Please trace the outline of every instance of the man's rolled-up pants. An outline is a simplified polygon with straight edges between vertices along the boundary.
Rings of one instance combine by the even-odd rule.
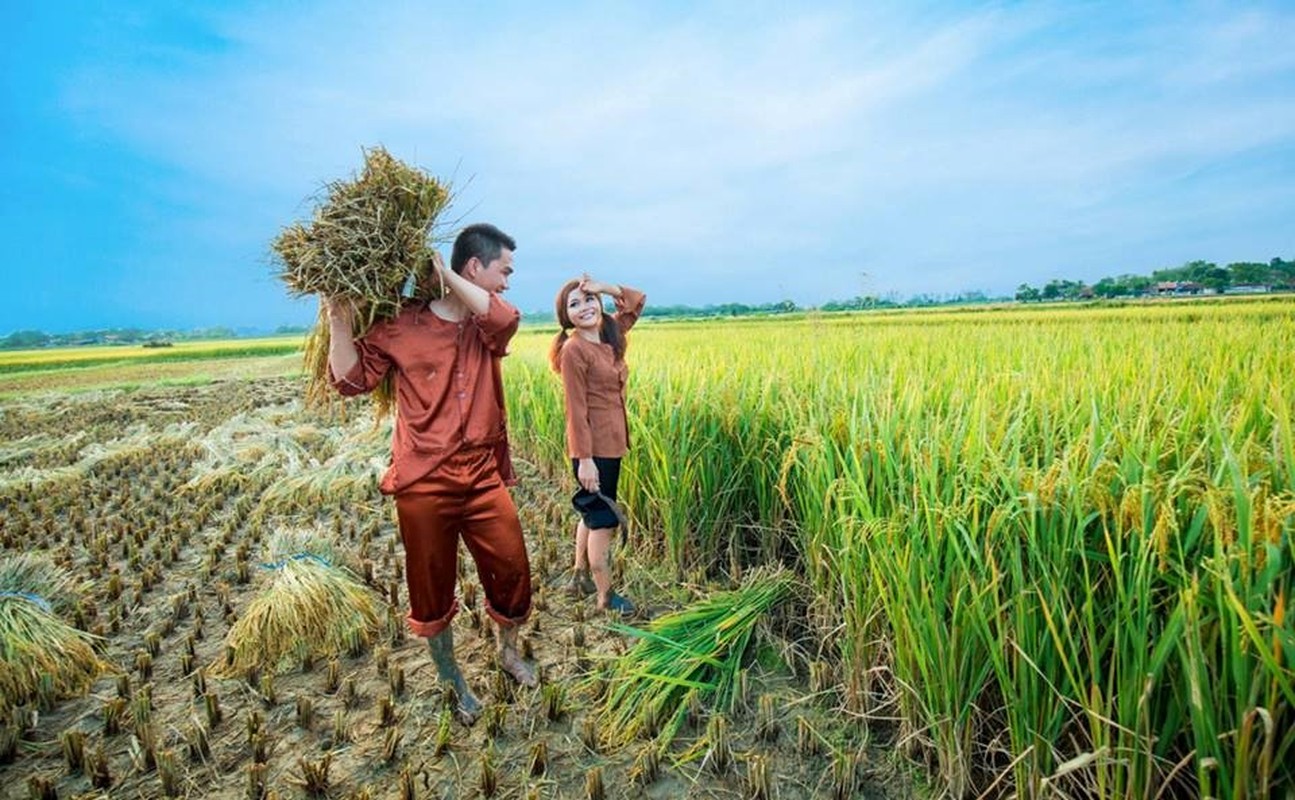
[[[455,594],[460,536],[473,558],[485,599],[486,612],[504,627],[524,623],[531,610],[531,584],[529,563],[516,507],[498,471],[494,447],[463,449],[449,457],[438,469],[395,495],[400,530],[406,554],[406,579],[410,601],[409,628],[417,635],[431,638],[447,628],[459,607]]]

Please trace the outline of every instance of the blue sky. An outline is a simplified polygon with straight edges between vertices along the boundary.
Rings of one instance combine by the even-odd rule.
[[[526,311],[547,308],[558,285],[580,271],[645,288],[656,303],[766,302],[789,298],[807,305],[860,294],[1011,293],[1018,284],[1145,272],[1199,258],[1225,263],[1295,254],[1295,3],[806,3],[651,3],[9,2],[0,39],[0,245],[6,299],[0,303],[0,333],[33,328],[54,332],[110,326],[270,328],[313,320],[314,302],[290,299],[272,276],[268,245],[283,225],[310,215],[312,196],[325,182],[354,174],[365,147],[381,144],[401,159],[454,182],[459,195],[446,219],[494,221],[520,241],[511,299]]]

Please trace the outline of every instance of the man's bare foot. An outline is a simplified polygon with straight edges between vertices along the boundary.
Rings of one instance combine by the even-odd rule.
[[[521,685],[532,688],[538,685],[538,681],[533,665],[525,659],[514,648],[505,648],[500,650],[499,655],[500,666]]]

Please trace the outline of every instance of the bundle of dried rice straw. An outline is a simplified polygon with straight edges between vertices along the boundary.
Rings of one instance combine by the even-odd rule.
[[[107,667],[94,650],[90,634],[77,630],[59,618],[57,612],[73,602],[74,583],[68,574],[43,555],[28,553],[0,559],[0,712],[36,698],[44,702],[82,695]]]
[[[393,318],[401,307],[406,286],[412,286],[413,297],[432,300],[440,289],[430,279],[430,241],[439,215],[451,202],[449,185],[392,157],[383,147],[364,150],[365,162],[362,172],[352,180],[335,181],[325,187],[326,193],[309,223],[292,223],[271,243],[279,276],[293,296],[318,295],[352,302],[356,308],[354,334],[362,335],[376,320]],[[327,382],[328,324],[322,316],[306,341],[307,402],[326,403],[331,396]],[[390,386],[378,392],[380,415],[390,409]]]
[[[321,529],[291,529],[275,533],[268,544],[269,562],[261,566],[275,575],[270,586],[250,603],[247,611],[234,623],[224,641],[232,654],[216,671],[226,675],[247,675],[253,668],[276,671],[287,669],[309,657],[325,658],[366,649],[378,633],[380,600],[351,571],[339,563],[330,535]]]

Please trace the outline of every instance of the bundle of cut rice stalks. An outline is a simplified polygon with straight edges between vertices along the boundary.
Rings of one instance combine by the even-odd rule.
[[[356,308],[354,334],[361,335],[376,321],[396,316],[404,300],[406,286],[417,299],[433,299],[441,290],[432,280],[430,241],[439,216],[452,199],[449,185],[392,157],[383,147],[364,150],[365,166],[357,177],[328,184],[310,223],[292,223],[271,243],[279,276],[293,296],[318,295],[352,302]],[[328,323],[322,315],[306,340],[305,369],[308,377],[307,402],[325,405],[332,396],[327,381]],[[390,407],[390,386],[378,390],[379,413],[384,414]]]
[[[37,698],[43,706],[56,700],[83,695],[107,666],[93,649],[92,636],[67,624],[57,614],[74,603],[76,587],[68,573],[41,554],[27,553],[0,559],[0,712]]]
[[[351,424],[341,430],[335,454],[322,463],[312,461],[297,467],[287,467],[261,494],[261,498],[251,515],[252,520],[262,520],[275,515],[306,515],[312,518],[323,508],[372,505],[378,497],[377,486],[390,460],[391,420],[386,420],[375,425]]]
[[[727,710],[731,704],[737,677],[759,624],[789,594],[794,581],[784,568],[755,570],[738,589],[716,594],[679,611],[656,618],[644,629],[618,625],[613,627],[640,640],[616,660],[599,716],[600,726],[613,746],[626,745],[645,732],[655,735],[663,747],[670,743],[682,725],[691,702],[708,703]]]
[[[357,653],[367,649],[378,632],[380,601],[339,559],[330,534],[320,529],[292,529],[274,533],[267,546],[269,561],[260,566],[274,575],[269,586],[249,604],[247,611],[235,622],[226,636],[226,660],[214,670],[224,676],[245,675],[252,670],[284,671],[307,660],[327,658],[344,653]]]

